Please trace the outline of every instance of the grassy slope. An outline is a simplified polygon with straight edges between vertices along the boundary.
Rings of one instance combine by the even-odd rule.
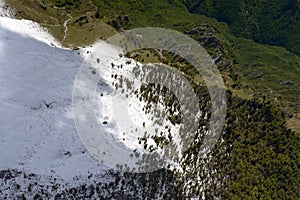
[[[241,76],[240,81],[245,81],[256,91],[269,98],[274,98],[278,100],[282,100],[284,108],[293,109],[298,112],[300,111],[300,106],[299,102],[300,96],[300,58],[281,47],[273,47],[261,45],[245,39],[237,39],[235,43],[235,47],[237,50],[239,58],[239,64],[235,64],[237,72]]]
[[[230,34],[229,27],[224,23],[217,22],[216,20],[199,15],[189,13],[187,9],[177,0],[164,1],[154,0],[150,2],[145,0],[136,0],[122,1],[118,0],[112,1],[104,0],[106,1],[95,0],[82,2],[70,9],[59,9],[54,6],[56,0],[46,0],[45,3],[47,10],[43,10],[39,3],[35,1],[23,1],[11,0],[10,2],[16,10],[21,11],[18,16],[37,21],[48,27],[51,33],[66,46],[70,47],[83,46],[91,44],[97,39],[106,38],[117,33],[115,29],[108,25],[115,21],[117,25],[128,29],[138,27],[156,26],[174,29],[180,31],[186,31],[205,23],[211,24],[217,31],[216,35],[225,47],[224,56],[230,59],[234,65],[234,72],[240,76],[236,82],[239,86],[238,88],[231,88],[234,93],[242,98],[265,97],[284,109],[288,115],[295,117],[288,118],[289,124],[294,130],[300,131],[300,124],[296,114],[300,112],[300,58],[293,54],[283,48],[261,45],[245,39],[239,39]],[[65,40],[62,42],[65,28],[63,24],[71,15],[72,19],[68,22],[68,31]],[[81,24],[74,22],[82,16],[87,16],[89,22]],[[98,5],[100,9],[100,18],[94,18]],[[125,24],[123,18],[129,16],[129,22]],[[290,82],[293,84],[279,84],[285,82]],[[227,78],[229,83],[234,82]]]
[[[121,15],[129,15],[131,22],[127,28],[143,27],[150,26],[158,26],[175,29],[181,31],[186,31],[205,23],[211,23],[217,30],[217,35],[226,48],[225,51],[225,56],[232,60],[234,64],[234,72],[239,75],[237,82],[239,89],[232,89],[236,95],[246,98],[258,97],[261,98],[266,98],[285,110],[288,116],[294,116],[292,119],[288,118],[289,124],[295,130],[300,131],[300,123],[297,119],[296,115],[300,112],[300,58],[294,54],[281,47],[262,45],[246,39],[237,38],[230,34],[229,27],[225,24],[209,18],[202,16],[188,13],[185,7],[184,7],[176,1],[170,1],[173,3],[166,3],[166,1],[160,1],[156,0],[149,2],[144,0],[138,1],[131,0],[126,2],[120,1],[100,1],[94,0],[95,4],[99,5],[107,14],[113,13]],[[293,85],[283,84],[290,81]]]
[[[117,33],[112,27],[105,23],[106,19],[104,18],[96,18],[95,15],[97,9],[91,2],[83,1],[75,7],[69,9],[63,8],[59,8],[55,6],[55,0],[45,0],[45,5],[47,9],[43,9],[40,2],[31,0],[25,1],[11,0],[6,2],[15,9],[16,13],[16,18],[23,18],[32,20],[40,23],[50,31],[64,46],[74,48],[78,46],[83,46],[88,45],[94,42],[98,39],[106,38]],[[81,16],[86,16],[88,20],[88,23],[84,23],[85,19],[81,25],[79,22],[75,23]],[[63,40],[64,36],[65,28],[64,24],[66,20],[71,20],[67,22],[68,29],[67,34],[65,40]]]
[[[189,9],[192,12],[206,15],[212,17],[229,24],[231,31],[234,35],[253,39],[258,42],[265,44],[282,46],[295,53],[300,56],[300,46],[296,43],[300,41],[299,31],[300,31],[300,0],[288,0],[284,1],[272,0],[210,0],[181,0]]]

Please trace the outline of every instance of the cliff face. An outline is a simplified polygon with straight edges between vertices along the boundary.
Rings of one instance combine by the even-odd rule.
[[[189,31],[187,31],[183,32],[196,40],[210,53],[212,57],[215,61],[215,63],[221,71],[226,71],[230,73],[232,72],[233,68],[233,67],[230,60],[224,57],[225,54],[226,56],[225,50],[226,48],[218,38],[216,35],[216,29],[210,24],[204,24]]]

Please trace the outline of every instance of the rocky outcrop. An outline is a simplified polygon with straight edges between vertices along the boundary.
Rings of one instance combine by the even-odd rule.
[[[222,43],[216,35],[217,32],[215,28],[210,24],[204,24],[200,26],[193,29],[189,31],[185,31],[184,33],[190,36],[194,39],[200,42],[201,45],[207,50],[214,60],[216,65],[218,66],[219,70],[224,71],[232,72],[232,66],[231,61],[224,57],[226,55],[224,51],[224,47]]]

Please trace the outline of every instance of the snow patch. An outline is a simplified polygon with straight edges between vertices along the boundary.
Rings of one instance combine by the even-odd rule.
[[[42,42],[46,43],[51,46],[61,47],[60,43],[44,28],[37,23],[29,20],[23,20],[25,19],[19,20],[13,19],[5,17],[0,17],[0,25],[1,29],[4,29],[18,34],[25,38],[32,38]],[[11,37],[8,35],[6,35],[6,39],[8,39]]]

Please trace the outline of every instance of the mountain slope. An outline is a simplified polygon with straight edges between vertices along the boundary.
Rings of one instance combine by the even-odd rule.
[[[0,189],[0,198],[15,199],[20,198],[24,199],[47,198],[70,198],[74,195],[78,198],[113,198],[130,197],[136,199],[147,194],[145,184],[149,184],[149,174],[126,174],[111,170],[104,164],[97,160],[88,152],[80,139],[75,126],[72,108],[72,96],[74,80],[81,64],[87,58],[93,47],[88,48],[77,51],[55,47],[56,40],[52,36],[36,23],[28,20],[18,20],[0,17],[0,76],[1,84],[0,89],[1,93],[0,104],[1,115],[0,120]],[[119,140],[123,141],[124,136],[118,126],[113,126],[113,120],[106,117],[112,112],[106,109],[109,104],[109,99],[113,98],[118,101],[122,101],[121,92],[111,87],[100,87],[97,99],[100,110],[95,109],[99,123],[103,126],[103,120],[107,120],[108,125],[105,131],[106,137],[111,138],[111,143],[119,144]],[[131,69],[126,62],[132,62],[132,68],[137,66],[132,59],[122,58],[116,63],[115,57],[119,58],[119,50],[108,45],[100,46],[97,58],[107,62],[101,64],[100,77],[99,83],[118,84],[118,80],[110,76],[114,73],[111,68],[111,61],[117,65],[124,65],[124,69],[120,68],[117,72],[129,80],[134,76],[126,71]],[[165,180],[172,180],[173,172],[167,172],[159,171],[151,173],[159,175],[153,177],[153,182],[160,181],[163,189],[157,188],[150,189],[158,191],[152,195],[159,197],[167,190],[168,195],[180,194],[179,190],[171,191],[173,183]],[[135,122],[140,125],[150,122],[154,115],[150,113],[146,116],[149,120],[145,121],[145,113],[141,110],[144,104],[133,94],[128,94],[134,106],[130,109],[130,113],[136,118]],[[136,137],[136,143],[129,139],[122,143],[133,151],[133,147],[140,146]],[[95,77],[95,73],[91,69],[90,75]],[[128,188],[126,193],[120,188]],[[101,98],[100,93],[106,96]],[[110,151],[104,152],[109,155]]]
[[[233,1],[225,0],[181,0],[188,8],[192,12],[201,14],[218,19],[219,21],[226,22],[230,27],[231,31],[235,36],[248,38],[260,43],[284,47],[300,56],[300,48],[298,44],[300,40],[299,34],[300,20],[300,1],[298,0],[279,1],[273,0],[269,1],[263,0],[256,1],[252,0],[248,1],[238,0]]]
[[[258,98],[262,99],[266,98],[285,111],[289,124],[295,131],[300,132],[299,114],[300,81],[300,57],[280,47],[264,45],[249,40],[236,37],[231,33],[231,27],[214,19],[206,17],[201,15],[189,13],[180,3],[180,1],[154,1],[150,2],[144,1],[130,1],[126,2],[120,1],[111,1],[107,2],[94,0],[94,4],[98,6],[104,18],[117,30],[121,28],[129,29],[138,27],[157,26],[173,29],[186,33],[201,43],[214,58],[222,57],[231,61],[232,70],[221,70],[228,87],[234,94],[247,99],[252,98]],[[127,16],[129,21],[125,23],[123,19]],[[224,63],[218,68],[223,69],[225,64]],[[290,33],[298,33],[293,29]],[[291,42],[297,46],[298,42]]]
[[[10,199],[23,195],[32,199],[36,193],[45,198],[56,196],[56,198],[84,198],[159,199],[176,199],[193,198],[212,199],[216,198],[229,199],[297,199],[299,195],[299,173],[299,151],[300,139],[298,134],[288,129],[285,119],[288,112],[283,112],[284,104],[292,103],[291,109],[297,109],[299,57],[281,48],[265,46],[243,39],[238,39],[231,35],[227,26],[212,19],[197,15],[190,14],[176,1],[114,1],[98,1],[102,19],[117,30],[140,26],[161,26],[183,31],[200,42],[216,60],[224,61],[218,66],[222,72],[228,88],[228,110],[224,132],[212,154],[206,159],[199,159],[200,142],[195,142],[187,152],[181,163],[185,173],[177,173],[166,170],[143,174],[120,173],[111,171],[103,173],[102,165],[95,167],[97,162],[78,150],[84,150],[80,144],[72,126],[72,118],[69,114],[71,82],[76,66],[87,54],[92,49],[84,49],[74,52],[69,50],[50,47],[35,40],[24,38],[23,34],[3,30],[1,46],[11,46],[16,48],[3,48],[1,63],[1,78],[9,83],[2,85],[4,93],[1,108],[6,114],[7,118],[1,118],[3,140],[20,146],[25,145],[30,151],[24,155],[32,155],[24,165],[15,162],[20,158],[24,159],[23,154],[16,153],[16,158],[10,160],[6,156],[15,151],[11,145],[6,145],[1,156],[10,161],[0,173],[2,187]],[[61,176],[70,178],[77,173],[83,175],[73,179],[66,186],[64,181],[55,181],[54,186],[46,190],[43,183],[51,183],[52,169]],[[178,67],[190,77],[197,77],[187,63]],[[195,89],[206,101],[208,97],[205,89],[196,84]],[[168,64],[176,64],[176,56],[166,53]],[[89,26],[89,22],[80,32],[70,29],[69,34],[85,33]],[[74,15],[76,11],[71,6],[60,12]],[[37,175],[28,176],[29,171],[51,176],[42,178]],[[275,101],[279,96],[277,92],[283,95],[288,94],[283,100]],[[10,166],[26,172],[6,170]],[[47,163],[41,168],[36,167],[39,161]],[[15,183],[26,182],[20,189]],[[11,123],[16,118],[20,128]],[[27,141],[25,135],[36,136]],[[50,136],[54,137],[49,142],[52,147],[46,145]],[[30,117],[26,122],[21,116]],[[29,141],[36,141],[36,147]],[[26,127],[27,122],[34,127]],[[27,57],[23,51],[30,52]],[[28,75],[34,82],[26,79]],[[56,98],[58,103],[51,104]],[[79,42],[73,37],[73,43]],[[205,119],[201,125],[207,125]],[[68,174],[64,169],[70,168]],[[10,36],[17,41],[9,40]],[[130,21],[125,24],[127,17]],[[41,14],[48,18],[48,14]],[[21,60],[20,64],[14,60]],[[286,92],[293,91],[292,95]],[[21,137],[15,136],[17,132]],[[7,66],[13,70],[7,70]],[[24,67],[24,71],[18,71]],[[294,82],[290,86],[289,81]],[[23,105],[23,99],[27,104]],[[93,18],[89,16],[89,21]],[[57,38],[61,38],[58,33]]]
[[[24,20],[20,21],[1,17],[0,20],[1,28],[0,32],[1,38],[0,42],[1,50],[0,60],[1,72],[1,102],[0,107],[2,115],[0,120],[1,132],[1,151],[0,158],[2,161],[0,165],[2,169],[12,168],[21,170],[30,171],[41,174],[49,174],[53,171],[64,178],[71,179],[73,176],[80,175],[80,170],[84,169],[85,172],[98,168],[97,163],[87,154],[83,154],[84,148],[77,135],[72,116],[71,104],[72,94],[72,86],[78,67],[83,59],[75,52],[50,46],[56,41],[37,24],[29,21]],[[67,155],[66,152],[70,152],[72,156]],[[78,168],[74,168],[75,162]]]

